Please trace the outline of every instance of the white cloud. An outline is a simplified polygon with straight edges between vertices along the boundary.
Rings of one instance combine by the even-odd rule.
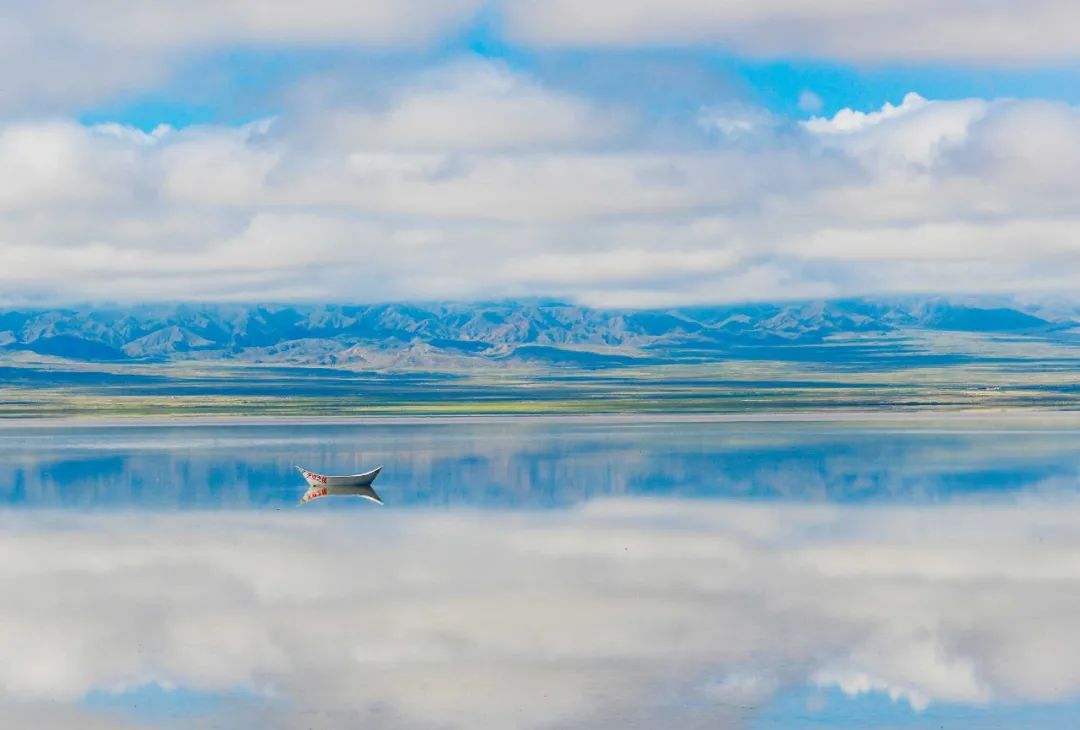
[[[418,0],[311,0],[301,6],[290,3],[243,0],[165,0],[149,6],[136,0],[106,0],[98,5],[95,13],[79,13],[81,6],[71,0],[47,0],[41,3],[26,4],[17,2],[14,6],[39,22],[62,28],[68,36],[89,38],[106,46],[135,46],[157,48],[164,46],[202,46],[218,43],[313,43],[336,41],[387,44],[428,40],[435,33],[464,24],[479,7],[479,0],[448,0],[435,6]]]
[[[701,0],[597,0],[585,3],[574,0],[502,0],[501,5],[511,37],[540,46],[666,46],[682,44],[716,45],[755,56],[824,57],[861,61],[874,60],[946,60],[1011,64],[1076,59],[1077,49],[1072,37],[1080,26],[1080,9],[1066,0],[1035,0],[1025,3],[987,3],[976,0],[958,0],[948,3],[881,0],[862,2],[831,0],[816,3],[811,13],[799,0],[776,0],[754,3]]]
[[[412,47],[427,45],[470,22],[481,5],[481,0],[448,0],[434,4],[420,0],[313,0],[302,4],[245,0],[163,0],[150,4],[133,0],[101,0],[91,10],[76,0],[12,0],[0,6],[0,62],[8,70],[0,94],[0,107],[25,112],[25,108],[75,109],[167,80],[174,68],[199,54],[229,47],[290,49],[315,46]]]
[[[620,121],[614,113],[604,113],[583,99],[545,87],[497,63],[472,61],[453,65],[425,73],[413,83],[397,91],[386,109],[341,107],[329,112],[322,108],[309,124],[321,132],[329,128],[335,142],[344,148],[353,150],[454,151],[513,149],[533,150],[601,142],[620,135]]]
[[[848,153],[866,158],[871,157],[881,163],[914,163],[924,165],[932,164],[938,156],[965,141],[971,127],[987,113],[989,106],[987,102],[975,99],[932,103],[915,93],[908,93],[900,105],[895,106],[886,102],[880,111],[866,112],[844,109],[837,112],[831,119],[816,117],[801,123],[806,130],[818,136],[826,144],[842,147]]]
[[[13,727],[30,728],[37,730],[69,730],[76,727],[82,730],[147,730],[153,726],[114,716],[108,713],[97,713],[56,703],[31,703],[13,701],[3,703],[5,721]]]
[[[123,139],[101,136],[75,122],[57,121],[10,123],[0,128],[0,158],[3,162],[3,170],[0,174],[0,210],[22,210],[79,201],[87,203],[100,204],[126,196],[137,186],[144,171],[139,150]]]
[[[570,512],[521,514],[225,513],[117,515],[18,512],[0,516],[4,554],[34,556],[0,564],[0,651],[0,706],[35,704],[58,712],[92,692],[122,692],[152,683],[223,697],[242,691],[274,706],[276,718],[252,726],[294,728],[299,718],[317,718],[321,727],[351,727],[376,719],[381,727],[547,727],[553,723],[621,727],[623,718],[655,717],[658,725],[678,726],[688,708],[705,707],[715,723],[733,728],[753,719],[740,703],[764,707],[774,692],[811,683],[838,687],[848,693],[883,692],[918,709],[939,702],[970,704],[1064,701],[1080,691],[1080,635],[1074,621],[1080,529],[1074,510],[1057,506],[818,507],[626,500],[597,502]],[[667,703],[673,689],[687,702]]]
[[[1080,281],[1074,221],[1080,216],[1075,170],[1080,161],[1080,113],[1066,104],[1015,100],[930,101],[914,95],[872,113],[846,110],[796,126],[748,105],[711,105],[689,122],[674,145],[668,128],[657,138],[627,111],[601,107],[498,64],[472,62],[424,72],[388,97],[366,106],[309,107],[237,128],[210,126],[144,132],[112,124],[89,127],[63,120],[0,123],[0,279],[8,298],[391,299],[551,295],[595,304],[653,306],[733,300],[916,291],[1071,292]]]
[[[894,702],[907,702],[913,709],[921,711],[926,709],[929,705],[929,701],[919,693],[906,688],[894,686],[885,681],[857,672],[847,674],[833,671],[826,671],[818,674],[815,678],[815,683],[826,687],[833,686],[837,687],[846,695],[850,697],[876,693],[886,694]]]
[[[804,122],[803,126],[813,132],[821,134],[849,132],[860,131],[889,119],[903,116],[916,110],[924,108],[928,103],[926,99],[916,93],[907,93],[899,106],[886,102],[880,111],[865,112],[854,110],[849,108],[838,111],[831,119],[816,117]]]
[[[759,57],[803,57],[863,61],[959,61],[999,66],[1070,61],[1078,58],[1074,38],[1080,23],[1080,12],[1067,0],[1036,0],[1023,4],[959,0],[950,3],[834,0],[816,4],[812,14],[797,0],[773,0],[763,3],[711,2],[707,0],[544,0],[448,0],[436,4],[419,0],[314,0],[302,4],[245,0],[160,0],[151,4],[130,0],[99,0],[91,13],[76,0],[9,0],[0,7],[0,61],[7,71],[0,93],[0,110],[17,113],[81,111],[85,106],[127,100],[130,94],[160,87],[180,71],[223,51],[388,50],[414,60],[471,26],[498,16],[509,41],[540,52],[549,47],[605,48],[678,47],[696,44]],[[185,79],[185,86],[200,85],[197,79]]]

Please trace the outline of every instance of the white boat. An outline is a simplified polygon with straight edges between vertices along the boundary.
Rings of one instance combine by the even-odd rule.
[[[383,502],[371,485],[382,469],[381,466],[364,473],[344,476],[330,476],[318,474],[297,466],[297,470],[302,474],[309,487],[301,499],[301,504],[326,496],[356,496],[368,499],[381,505]]]

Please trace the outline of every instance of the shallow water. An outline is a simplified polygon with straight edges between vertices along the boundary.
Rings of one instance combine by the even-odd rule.
[[[884,424],[512,419],[401,423],[5,428],[0,439],[0,705],[16,725],[40,727],[417,728],[676,727],[707,728],[1067,728],[1080,710],[1080,430],[992,422]],[[388,505],[338,498],[295,507],[303,486],[294,464],[336,474],[385,465],[376,486]]]

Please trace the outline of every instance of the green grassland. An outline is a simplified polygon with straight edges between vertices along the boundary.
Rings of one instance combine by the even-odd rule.
[[[1041,357],[1020,360],[1004,358],[957,364],[867,370],[828,364],[762,360],[599,370],[512,369],[492,374],[361,373],[328,369],[194,364],[93,366],[56,363],[7,363],[0,371],[0,418],[56,417],[317,416],[461,414],[747,413],[779,411],[858,410],[1080,410],[1080,367],[1051,353],[1040,353]]]
[[[1080,310],[1055,310],[1044,319],[1013,308],[963,306],[927,300],[906,305],[853,301],[634,314],[595,311],[561,305],[506,304],[422,307],[390,305],[367,308],[167,308],[158,310],[9,312],[6,346],[0,346],[0,418],[60,417],[311,416],[462,414],[528,414],[743,413],[848,411],[1080,410]]]

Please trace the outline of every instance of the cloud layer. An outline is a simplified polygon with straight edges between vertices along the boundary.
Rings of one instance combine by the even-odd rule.
[[[937,703],[1054,702],[1080,692],[1080,636],[1075,629],[1080,527],[1071,510],[1043,507],[832,508],[622,500],[598,502],[571,512],[522,514],[364,515],[241,513],[86,515],[23,512],[7,514],[0,542],[6,554],[34,556],[0,565],[0,585],[6,598],[0,610],[0,702],[24,712],[68,711],[90,692],[123,693],[151,684],[212,696],[250,698],[220,707],[231,727],[295,727],[301,719],[332,729],[377,721],[381,727],[623,727],[628,718],[650,718],[666,726],[692,727],[696,711],[714,727],[744,727],[776,691],[808,684],[837,687],[849,694],[884,691],[918,709]]]
[[[977,98],[942,101],[912,93],[876,109],[848,109],[798,122],[772,113],[712,77],[665,106],[662,87],[682,82],[683,71],[666,72],[649,49],[880,64],[942,62],[991,66],[1072,63],[1080,14],[1062,0],[986,7],[985,3],[826,2],[811,13],[790,0],[754,4],[725,2],[453,0],[445,3],[315,0],[302,6],[241,0],[144,3],[108,0],[89,12],[71,0],[15,1],[0,6],[0,60],[9,71],[0,94],[0,286],[6,301],[82,299],[458,299],[542,295],[601,305],[642,307],[764,298],[802,298],[905,291],[1072,292],[1080,279],[1073,235],[1080,136],[1076,107],[1053,101]],[[232,102],[247,123],[148,129],[78,119],[107,119],[110,105],[169,123],[204,93],[217,113]],[[564,71],[576,53],[598,62],[604,84]],[[799,93],[798,107],[810,116],[836,104],[808,87]],[[466,52],[466,48],[501,47],[505,63]],[[275,113],[251,122],[247,106]]]
[[[448,0],[433,5],[419,0],[313,0],[302,5],[280,2],[253,2],[249,0],[166,0],[149,5],[133,0],[103,0],[92,9],[71,0],[9,0],[0,7],[0,61],[10,70],[0,93],[0,110],[19,113],[27,108],[73,108],[106,100],[116,95],[150,88],[167,80],[174,69],[202,55],[228,49],[297,49],[357,45],[374,49],[423,47],[467,24],[480,6],[480,0]]]
[[[798,57],[866,62],[939,60],[1004,65],[1076,61],[1075,38],[1080,12],[1067,0],[1035,0],[1022,4],[962,0],[946,3],[881,0],[870,3],[835,0],[816,4],[812,13],[795,0],[751,4],[702,0],[597,0],[588,4],[564,0],[449,0],[435,4],[411,0],[313,0],[302,5],[244,0],[165,0],[149,5],[131,0],[103,0],[91,12],[74,0],[10,0],[0,7],[0,59],[9,70],[0,94],[0,108],[27,103],[50,106],[86,103],[151,86],[167,77],[170,67],[229,48],[286,50],[318,48],[431,49],[474,25],[493,24],[496,32],[529,49],[674,47],[694,45],[761,57]]]
[[[0,278],[8,299],[423,299],[550,295],[599,305],[644,306],[760,298],[791,298],[910,291],[1003,292],[1072,291],[1080,281],[1073,222],[1080,213],[1074,169],[1080,157],[1080,114],[1066,103],[980,99],[934,101],[912,94],[875,112],[848,110],[796,124],[744,103],[707,105],[677,128],[656,126],[631,106],[598,102],[549,85],[500,63],[470,60],[418,72],[389,94],[366,102],[351,96],[309,102],[245,127],[202,126],[146,132],[116,124],[85,125],[61,119],[0,123],[0,255],[5,263]]]
[[[601,46],[675,45],[690,43],[707,44],[759,56],[840,58],[850,60],[952,60],[1006,63],[1075,59],[1077,50],[1070,37],[1080,25],[1080,10],[1064,0],[1038,0],[1026,4],[1000,3],[991,5],[975,0],[961,0],[945,4],[926,1],[879,0],[868,3],[834,0],[816,3],[811,11],[798,0],[777,0],[761,3],[697,0],[603,0],[587,3],[563,0],[538,3],[531,0],[505,0],[502,4],[510,34],[528,43],[544,45]]]

